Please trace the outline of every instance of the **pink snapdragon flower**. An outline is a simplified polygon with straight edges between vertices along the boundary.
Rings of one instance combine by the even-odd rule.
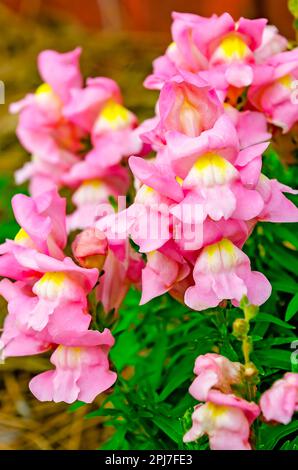
[[[284,133],[289,131],[298,120],[298,95],[297,91],[298,69],[298,48],[291,51],[278,54],[269,58],[266,62],[255,67],[254,74],[254,81],[248,92],[248,98],[251,104],[258,110],[264,113],[269,122],[279,127],[281,127]]]
[[[15,195],[12,199],[12,207],[16,220],[21,227],[14,240],[14,244],[30,248],[34,248],[38,251],[55,257],[61,259],[64,257],[63,250],[66,246],[67,238],[65,220],[66,200],[58,195],[55,189],[34,198],[31,198],[22,194]],[[9,255],[11,245],[10,240],[0,246],[0,254],[6,256],[1,258],[0,266]]]
[[[274,55],[286,50],[288,46],[288,41],[284,36],[280,35],[278,30],[275,26],[271,25],[267,25],[263,32],[262,41],[259,47],[255,50],[254,55],[257,63],[261,63],[268,59]]]
[[[247,296],[251,304],[256,305],[261,305],[268,299],[271,293],[271,285],[264,275],[255,271],[251,271],[249,258],[243,252],[227,239],[224,239],[218,243],[203,248],[199,255],[194,268],[193,275],[195,282],[195,286],[188,288],[185,294],[185,303],[191,308],[195,310],[205,310],[206,308],[215,307],[224,299],[230,299],[234,305],[238,305],[243,296]]]
[[[74,335],[70,338],[66,335],[60,334],[60,343],[57,347],[51,357],[51,361],[56,369],[41,373],[32,379],[29,385],[31,392],[41,401],[48,401],[72,403],[78,399],[89,404],[94,400],[96,396],[110,388],[116,380],[117,374],[109,369],[108,352],[115,342],[109,330],[105,329],[102,333],[95,331],[89,331],[80,334]]]
[[[206,81],[195,75],[188,72],[184,72],[180,75],[176,75],[170,80],[166,82],[161,91],[157,106],[157,119],[150,122],[155,127],[141,135],[142,139],[156,148],[160,148],[167,142],[167,131],[176,131],[182,134],[192,137],[199,136],[201,132],[212,127],[217,119],[224,111],[214,91],[210,87]]]
[[[38,305],[39,299],[34,294],[30,285],[20,281],[12,282],[7,279],[3,279],[0,283],[0,294],[8,301],[8,314],[5,319],[1,341],[3,345],[3,356],[8,357],[32,355],[41,353],[51,348],[53,344],[58,342],[57,338],[62,332],[67,333],[70,337],[74,334],[87,331],[91,322],[91,317],[88,313],[86,308],[74,300],[57,307],[50,316],[46,325],[42,330],[38,331],[31,326],[32,320],[32,314]]]
[[[199,401],[208,401],[209,392],[212,390],[218,390],[224,393],[232,393],[233,391],[231,386],[241,382],[241,373],[243,366],[238,362],[232,362],[224,356],[212,353],[207,353],[209,354],[202,355],[197,358],[195,362],[194,373],[197,375],[189,389],[190,394]]]
[[[192,416],[193,423],[191,429],[184,435],[183,442],[189,442],[194,441],[207,434],[209,438],[209,443],[211,450],[251,450],[251,445],[249,441],[250,435],[250,427],[253,422],[258,416],[260,412],[258,405],[252,402],[249,402],[232,394],[224,394],[216,390],[209,391],[208,402],[196,406]]]
[[[86,294],[90,292],[98,279],[98,269],[89,270],[79,267],[69,258],[65,257],[63,250],[66,244],[65,219],[65,200],[59,197],[56,192],[50,192],[33,199],[23,195],[14,196],[13,205],[17,220],[22,226],[14,240],[7,240],[0,248],[0,275],[21,282],[19,292],[19,309],[22,302],[24,291],[23,287],[28,287],[26,292],[29,296],[23,308],[27,326],[41,332],[47,325],[50,317],[57,309],[67,310],[69,304],[74,303],[84,312],[87,305]]]
[[[145,84],[148,88],[160,88],[164,82],[184,70],[200,74],[208,79],[216,89],[228,91],[228,86],[242,88],[251,84],[253,80],[253,65],[255,61],[255,53],[264,43],[263,37],[265,33],[266,19],[252,20],[241,18],[236,23],[229,14],[225,13],[220,16],[214,15],[208,18],[192,14],[177,13],[173,12],[172,32],[173,42],[168,48],[165,55],[157,59],[154,63],[154,73],[146,79]]]
[[[106,166],[113,165],[120,162],[122,158],[136,152],[140,152],[142,148],[142,143],[135,128],[137,127],[137,120],[136,116],[123,106],[121,93],[119,87],[112,79],[101,77],[87,79],[86,88],[72,91],[72,98],[65,109],[65,116],[73,123],[85,130],[90,136],[93,148],[86,156],[87,160],[100,162],[102,166]]]
[[[147,253],[147,260],[145,268],[142,271],[142,297],[140,303],[141,305],[146,303],[150,300],[171,290],[174,285],[184,280],[190,273],[190,266],[176,248],[176,250],[168,244],[161,249]]]
[[[198,205],[202,206],[202,211],[193,222],[203,222],[207,216],[216,221],[222,218],[226,220],[230,218],[248,220],[259,214],[263,208],[263,201],[258,192],[254,189],[259,179],[262,162],[262,152],[267,148],[268,143],[262,143],[251,146],[241,151],[238,137],[235,127],[227,116],[223,115],[216,122],[213,128],[202,133],[199,137],[193,138],[182,136],[174,132],[168,133],[168,152],[174,172],[182,181],[181,185],[185,195],[179,206],[173,209],[177,217],[183,205]]]
[[[262,413],[267,421],[273,421],[284,424],[289,424],[295,411],[298,411],[298,373],[286,373],[282,379],[276,381],[269,390],[263,393],[260,400],[260,405]]]
[[[47,326],[50,316],[59,308],[67,309],[70,303],[75,302],[82,310],[86,309],[87,303],[86,296],[92,289],[97,281],[98,275],[97,269],[85,269],[78,266],[69,258],[58,260],[49,256],[36,252],[36,250],[16,245],[12,247],[12,262],[11,271],[9,266],[3,266],[7,269],[3,272],[1,272],[4,276],[26,282],[31,286],[32,294],[36,296],[36,301],[26,313],[28,318],[27,325],[37,331],[41,331]]]

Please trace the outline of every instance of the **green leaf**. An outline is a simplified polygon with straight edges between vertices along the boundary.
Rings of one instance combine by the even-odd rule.
[[[252,356],[255,356],[261,365],[264,366],[270,367],[274,369],[291,370],[291,360],[290,362],[291,355],[291,351],[286,351],[281,349],[277,349],[265,350],[257,350],[253,352]]]
[[[277,317],[271,314],[265,313],[261,312],[263,313],[259,313],[252,321],[257,322],[266,322],[273,323],[279,326],[281,326],[288,329],[295,329],[295,327],[291,325]]]
[[[154,419],[154,423],[171,439],[176,443],[181,443],[182,439],[183,432],[181,424],[178,419],[174,420],[171,417],[157,416]]]
[[[100,447],[100,450],[128,450],[129,446],[126,440],[125,439],[126,431],[126,427],[122,425],[117,430],[111,439],[110,439]]]
[[[135,357],[140,348],[135,331],[131,329],[130,331],[126,331],[121,335],[120,335],[111,351],[110,355],[113,362],[115,363],[117,370],[121,371],[125,366],[130,365],[135,362]]]
[[[260,429],[260,443],[259,449],[272,450],[281,439],[297,431],[298,429],[298,419],[286,425],[279,425],[275,427],[271,427],[264,424]]]
[[[288,321],[292,319],[294,317],[298,310],[298,293],[296,293],[296,294],[291,300],[289,303],[286,311],[285,320]]]

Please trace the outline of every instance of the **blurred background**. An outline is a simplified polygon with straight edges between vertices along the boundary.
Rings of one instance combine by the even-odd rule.
[[[15,235],[18,229],[13,219],[10,206],[10,198],[17,192],[26,192],[26,187],[16,187],[13,180],[13,172],[29,157],[15,138],[16,117],[8,114],[8,105],[36,88],[40,83],[36,67],[36,56],[42,49],[51,48],[63,52],[80,45],[83,49],[81,65],[84,76],[106,75],[118,81],[123,91],[126,106],[130,108],[142,119],[152,115],[157,94],[143,89],[142,82],[151,69],[151,61],[163,52],[170,40],[171,10],[191,12],[206,16],[227,11],[236,19],[241,16],[253,17],[266,17],[279,28],[280,32],[289,38],[293,38],[292,18],[287,9],[287,0],[172,0],[0,0],[0,79],[5,85],[5,104],[0,106],[0,242]],[[72,412],[68,406],[38,403],[28,392],[28,382],[33,375],[48,368],[48,359],[41,357],[6,360],[5,364],[0,366],[0,449],[96,449],[114,430],[102,427],[101,418],[85,420],[84,415],[100,405],[101,397],[94,404]],[[0,325],[6,312],[6,304],[0,300]]]

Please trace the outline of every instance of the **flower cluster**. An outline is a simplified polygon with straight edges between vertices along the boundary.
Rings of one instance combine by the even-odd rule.
[[[206,403],[197,405],[192,415],[192,427],[184,436],[184,442],[195,441],[205,434],[209,436],[209,442],[211,450],[251,450],[251,426],[261,412],[266,420],[286,424],[290,422],[298,406],[298,374],[290,373],[285,374],[284,378],[275,382],[273,386],[262,395],[259,406],[255,402],[250,402],[236,395],[235,391],[239,390],[244,382],[244,367],[239,363],[230,361],[226,358],[217,354],[207,354],[196,359],[194,371],[196,377],[189,389],[190,394],[197,400]]]
[[[59,197],[54,189],[33,198],[17,194],[13,199],[12,203],[16,219],[21,227],[14,240],[8,240],[0,246],[0,276],[7,277],[0,282],[0,293],[8,302],[8,314],[5,320],[3,333],[1,339],[4,357],[18,356],[38,354],[49,350],[53,351],[51,361],[56,369],[45,372],[32,379],[30,389],[37,398],[42,401],[48,400],[72,402],[78,399],[87,402],[92,402],[97,395],[108,388],[116,381],[116,373],[109,369],[108,353],[115,340],[107,328],[102,332],[89,330],[91,316],[88,312],[87,296],[95,286],[98,278],[98,270],[83,268],[75,264],[71,258],[65,256],[63,252],[67,240],[65,219],[65,200]]]
[[[265,117],[261,114],[249,111],[239,112],[235,109],[226,111],[213,89],[201,78],[189,72],[181,71],[181,75],[168,79],[162,87],[157,107],[157,117],[142,125],[145,130],[141,135],[146,143],[150,143],[157,153],[151,160],[130,156],[129,165],[139,184],[134,203],[126,210],[99,220],[96,225],[113,241],[129,236],[147,256],[146,266],[142,273],[142,304],[166,292],[172,294],[194,310],[202,310],[217,306],[224,300],[231,300],[236,307],[245,295],[251,304],[260,305],[268,299],[271,289],[269,282],[262,274],[251,270],[249,259],[241,249],[258,221],[289,222],[298,221],[298,209],[282,193],[294,191],[275,180],[271,180],[262,174],[262,154],[269,144]]]
[[[256,19],[252,20],[241,18],[237,22],[227,13],[206,18],[191,14],[173,13],[172,35],[173,41],[167,49],[165,54],[154,61],[154,73],[146,79],[145,84],[148,88],[160,89],[165,82],[184,71],[191,72],[207,80],[216,90],[220,99],[234,105],[247,89],[248,107],[252,107],[263,112],[269,122],[282,128],[285,133],[298,121],[297,92],[298,66],[298,49],[287,51],[288,41],[280,35],[274,26],[267,26],[267,19]]]
[[[21,143],[32,156],[32,160],[16,173],[17,183],[30,179],[30,191],[34,196],[51,189],[65,187],[69,188],[73,191],[72,200],[77,209],[68,217],[68,231],[92,226],[98,204],[108,201],[109,196],[125,195],[129,186],[129,171],[121,164],[124,158],[135,152],[142,152],[142,144],[138,136],[136,116],[123,106],[121,93],[118,86],[113,80],[104,77],[88,78],[84,87],[79,65],[81,49],[77,47],[74,51],[63,53],[49,50],[41,52],[38,57],[38,68],[44,83],[40,85],[34,94],[29,94],[19,102],[11,105],[11,112],[20,114],[17,130],[17,135]]]
[[[174,42],[154,64],[154,73],[145,80],[146,87],[160,89],[155,116],[138,126],[137,118],[123,106],[119,88],[113,80],[101,77],[87,79],[85,86],[79,69],[80,48],[65,54],[46,50],[38,56],[38,68],[44,83],[33,93],[11,106],[11,111],[20,115],[16,134],[33,159],[15,174],[18,183],[29,179],[31,197],[17,194],[11,202],[20,229],[15,238],[0,245],[0,293],[8,302],[8,311],[1,339],[4,357],[29,355],[52,351],[50,362],[56,367],[31,379],[30,389],[38,399],[71,402],[78,400],[89,402],[113,385],[117,374],[110,369],[108,354],[115,340],[109,330],[98,331],[97,313],[117,321],[118,310],[131,284],[141,289],[141,305],[167,292],[176,299],[196,311],[219,307],[227,300],[246,311],[245,317],[235,322],[245,361],[244,366],[217,354],[207,354],[197,358],[194,370],[196,377],[190,388],[191,395],[199,402],[192,416],[193,425],[183,438],[186,443],[208,434],[211,449],[249,449],[253,447],[251,426],[261,413],[264,420],[288,424],[297,408],[297,374],[288,373],[263,394],[258,405],[254,400],[257,381],[248,382],[247,376],[255,367],[249,359],[249,321],[271,294],[271,285],[263,274],[252,270],[250,260],[242,248],[259,222],[298,222],[298,209],[284,194],[297,192],[262,173],[263,154],[268,147],[275,125],[287,132],[298,120],[298,107],[293,97],[298,71],[298,48],[287,52],[288,42],[262,19],[234,21],[229,14],[204,18],[195,15],[174,13],[172,32]],[[63,188],[70,188],[75,211],[66,216],[66,202],[57,192]],[[123,207],[121,196],[128,194],[134,199],[130,207]],[[143,158],[150,147],[156,154],[151,158]],[[74,230],[79,231],[73,242],[67,235]]]

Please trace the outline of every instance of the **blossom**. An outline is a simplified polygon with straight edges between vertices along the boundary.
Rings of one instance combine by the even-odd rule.
[[[160,96],[157,105],[157,119],[152,122],[153,124],[157,123],[154,128],[142,134],[143,140],[158,148],[162,147],[167,142],[167,131],[176,131],[182,134],[192,137],[199,136],[201,132],[212,127],[217,119],[223,112],[223,110],[215,92],[205,80],[191,73],[184,72],[175,76],[165,83],[161,90]]]
[[[31,286],[32,292],[36,297],[36,303],[32,305],[27,313],[28,317],[28,325],[37,331],[43,330],[47,325],[50,316],[59,308],[67,309],[70,303],[74,302],[84,310],[87,304],[86,298],[86,294],[90,292],[97,281],[98,275],[97,269],[85,269],[78,266],[71,259],[66,257],[62,260],[58,260],[49,256],[37,252],[33,249],[27,248],[20,246],[13,246],[12,251],[14,265],[11,272],[7,266],[4,275],[11,278],[26,282]]]
[[[45,327],[40,330],[34,329],[30,323],[32,322],[31,316],[36,308],[39,301],[38,297],[33,294],[31,286],[23,282],[12,282],[7,279],[3,279],[0,283],[0,294],[8,301],[8,315],[5,317],[1,341],[3,345],[3,357],[23,356],[39,354],[52,348],[53,344],[57,341],[57,337],[63,332],[70,337],[74,334],[87,331],[91,321],[91,317],[88,313],[86,307],[74,300],[57,307],[50,316]]]
[[[261,63],[272,56],[286,50],[288,45],[288,41],[286,38],[279,34],[278,30],[275,26],[271,25],[267,25],[263,32],[262,41],[259,47],[255,50],[254,55],[257,63]]]
[[[210,390],[219,390],[223,393],[232,393],[232,385],[239,384],[241,380],[241,371],[243,366],[238,362],[232,362],[225,357],[214,353],[198,356],[195,362],[194,372],[197,376],[190,387],[189,392],[191,395],[199,401],[208,401],[208,398]]]
[[[298,121],[298,109],[295,97],[295,84],[298,78],[298,48],[291,51],[280,53],[269,58],[266,62],[255,67],[254,74],[254,81],[248,92],[248,98],[251,104],[258,110],[264,113],[269,122],[279,127],[281,127],[284,133],[289,131],[294,124]]]
[[[60,338],[61,343],[56,348],[51,357],[51,361],[55,368],[54,370],[47,371],[34,377],[30,382],[29,387],[32,393],[41,401],[50,401],[71,403],[78,400],[88,403],[92,402],[96,396],[111,387],[114,383],[117,377],[116,373],[109,369],[108,353],[110,349],[114,344],[114,340],[109,330],[105,329],[102,333],[95,331],[90,331],[69,337],[62,334]]]
[[[142,271],[142,296],[140,304],[146,303],[153,298],[163,294],[171,290],[174,284],[178,283],[187,277],[190,272],[190,267],[181,254],[176,250],[171,249],[169,246],[165,245],[162,249],[147,253],[147,262],[145,267]]]
[[[185,303],[191,308],[195,310],[202,310],[212,307],[216,307],[223,299],[230,299],[234,305],[238,305],[243,296],[247,296],[251,304],[256,305],[260,305],[266,301],[270,295],[271,291],[271,287],[269,282],[263,274],[251,270],[249,258],[227,238],[217,243],[203,248],[199,255],[194,268],[193,275],[195,282],[195,286],[188,288],[185,294]]]
[[[145,84],[148,88],[160,88],[165,81],[184,70],[206,77],[217,89],[224,90],[230,86],[240,88],[250,85],[253,79],[253,70],[252,66],[255,62],[255,53],[264,43],[263,37],[267,20],[263,19],[252,20],[241,18],[236,23],[229,14],[225,13],[220,16],[214,15],[207,18],[196,15],[173,12],[172,35],[173,41],[168,48],[165,55],[155,61],[153,74],[146,79]]]
[[[260,401],[261,410],[264,416],[267,421],[275,421],[283,424],[287,424],[290,422],[295,411],[298,411],[298,374],[294,373],[286,373],[282,379],[276,381],[271,388],[262,394]]]
[[[13,240],[8,240],[0,246],[0,272],[2,276],[9,276],[14,279],[21,280],[34,276],[33,272],[29,269],[24,269],[17,260],[15,253],[22,249],[31,249],[43,254],[48,255],[61,260],[65,257],[63,250],[65,248],[67,240],[65,217],[66,201],[57,194],[56,190],[52,190],[44,193],[36,197],[30,197],[20,194],[15,195],[12,200],[12,205],[15,217],[21,227]]]
[[[191,429],[184,435],[183,442],[190,442],[198,439],[206,433],[209,438],[209,443],[211,450],[251,450],[251,445],[249,441],[250,433],[250,427],[253,422],[258,416],[260,412],[258,405],[252,402],[249,402],[232,394],[224,394],[216,390],[209,392],[208,401],[204,404],[200,404],[196,406],[192,416],[193,423]]]

